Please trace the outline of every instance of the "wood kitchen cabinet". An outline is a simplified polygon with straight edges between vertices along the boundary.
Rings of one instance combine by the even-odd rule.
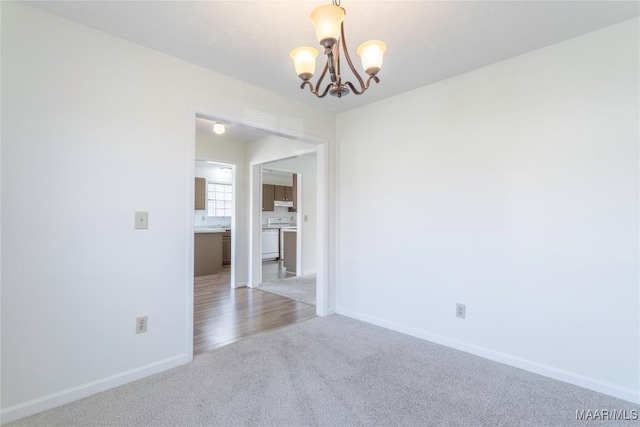
[[[195,177],[195,186],[194,209],[197,210],[206,210],[206,178],[201,178]]]
[[[222,267],[222,254],[223,250],[222,239],[222,233],[195,233],[194,238],[194,277],[210,275],[218,273]]]
[[[297,274],[297,232],[293,231],[283,230],[282,234],[284,242],[283,241],[284,251],[284,265],[286,272],[295,273]]]
[[[274,185],[274,200],[277,201],[292,201],[293,199],[293,187],[287,186]]]
[[[262,205],[262,211],[274,211],[274,206],[275,186],[270,184],[263,184]]]
[[[285,190],[285,186],[275,185],[274,188],[274,200],[279,201],[285,201],[286,199]]]
[[[263,184],[263,190],[262,211],[275,211],[274,201],[293,201],[295,206],[295,202],[296,196],[294,187],[268,184]],[[292,208],[288,208],[291,212],[295,212]],[[294,186],[295,184],[295,174],[294,176]]]
[[[288,187],[291,188],[291,196],[290,200],[292,200],[293,204],[294,205],[287,210],[290,212],[297,212],[297,174],[293,174],[293,187]]]
[[[222,265],[231,265],[231,231],[227,231],[222,234]]]

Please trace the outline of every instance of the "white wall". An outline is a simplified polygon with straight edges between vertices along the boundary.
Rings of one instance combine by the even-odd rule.
[[[364,107],[337,115],[339,217],[337,311],[346,314],[639,403],[640,360],[638,234],[639,230],[638,139],[639,114],[638,19],[631,20]],[[382,225],[376,213],[382,204],[404,213],[392,226]],[[456,302],[467,304],[466,320],[453,316]]]
[[[268,184],[284,186],[293,186],[293,173],[275,172],[263,171],[262,180],[263,184]]]
[[[195,176],[198,177],[204,178],[209,181],[212,181],[218,183],[232,183],[232,176],[231,167],[212,164],[201,165],[196,162],[195,172]],[[198,154],[196,151],[196,157]]]
[[[302,231],[302,270],[301,275],[312,274],[316,272],[316,259],[317,213],[316,209],[317,189],[316,175],[317,171],[316,164],[316,156],[312,155],[304,155],[297,157],[269,163],[267,167],[281,168],[282,170],[295,171],[302,174],[301,179],[302,191],[301,209],[298,210],[300,221],[297,225]],[[303,221],[306,214],[307,221]],[[292,213],[289,215],[296,215]]]
[[[194,131],[193,109],[229,116],[281,133],[300,132],[331,141],[335,128],[334,116],[188,63],[56,17],[20,3],[1,2],[2,151],[2,275],[1,330],[2,409],[4,422],[188,361],[192,342],[188,331],[192,266],[188,265],[191,242],[190,227],[193,221]],[[134,211],[149,211],[149,230],[133,230]],[[40,221],[24,221],[23,212],[40,203],[47,211]],[[135,317],[149,316],[149,332],[139,335],[134,334]]]
[[[317,148],[315,144],[277,136],[267,136],[267,137],[247,143],[247,159],[250,164],[259,164],[273,161],[308,153],[313,151]]]

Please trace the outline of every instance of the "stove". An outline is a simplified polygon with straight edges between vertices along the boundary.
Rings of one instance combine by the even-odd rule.
[[[286,227],[290,226],[290,221],[289,217],[272,217],[267,219],[267,228],[279,228]]]

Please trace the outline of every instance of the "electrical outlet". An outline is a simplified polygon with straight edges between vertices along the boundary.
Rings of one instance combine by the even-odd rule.
[[[466,304],[456,303],[456,317],[464,319],[466,318]]]
[[[304,217],[304,222],[308,222],[308,215],[305,214]]]
[[[134,228],[137,229],[148,229],[148,212],[135,212],[135,223]]]
[[[136,320],[136,333],[138,334],[147,332],[147,316],[142,316],[144,317],[138,317]]]

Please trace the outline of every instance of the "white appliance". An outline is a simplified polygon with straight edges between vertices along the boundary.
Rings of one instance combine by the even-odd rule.
[[[293,201],[274,201],[274,206],[277,207],[293,207]]]
[[[279,256],[279,246],[280,232],[278,228],[274,228],[272,229],[263,229],[261,234],[262,238],[262,260],[269,259],[277,259]]]
[[[290,221],[288,217],[271,217],[267,219],[267,227],[270,228],[277,228],[286,227],[290,226]]]
[[[267,219],[266,227],[263,226],[261,235],[262,245],[262,260],[269,259],[278,259],[280,256],[280,228],[290,226],[289,217],[273,217]]]

